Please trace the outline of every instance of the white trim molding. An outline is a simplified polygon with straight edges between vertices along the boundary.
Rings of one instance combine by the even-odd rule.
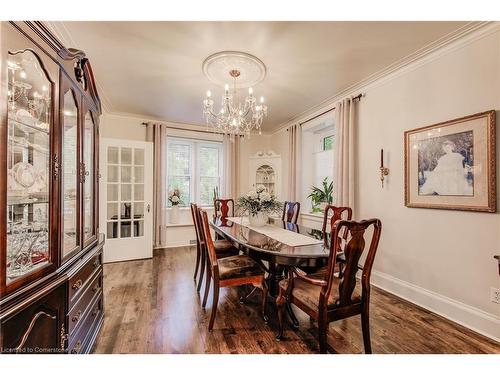
[[[473,307],[400,279],[379,271],[373,270],[371,280],[371,284],[379,288],[426,309],[438,315],[455,322],[495,341],[500,342],[500,317],[485,312]]]

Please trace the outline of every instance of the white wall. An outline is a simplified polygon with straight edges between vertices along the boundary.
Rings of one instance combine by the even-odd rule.
[[[497,262],[492,257],[500,252],[500,214],[408,208],[404,207],[404,174],[403,133],[407,130],[491,109],[500,110],[500,30],[468,43],[464,43],[452,49],[444,50],[361,89],[366,95],[359,104],[357,139],[356,218],[379,217],[383,224],[382,236],[374,266],[373,283],[500,341],[500,306],[489,301],[490,287],[500,287]],[[379,175],[379,152],[382,147],[386,153],[390,174],[385,188],[381,189]],[[286,132],[280,131],[273,135],[271,143],[276,144],[286,137]],[[287,169],[286,147],[281,152]],[[497,175],[500,175],[500,157],[497,156]]]

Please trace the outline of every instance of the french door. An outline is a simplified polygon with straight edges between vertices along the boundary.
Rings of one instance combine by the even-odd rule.
[[[106,236],[106,241],[104,249],[104,262],[112,262],[148,258],[152,258],[153,240],[152,209],[153,179],[153,156],[152,143],[108,138],[101,138],[100,167],[101,174],[100,185],[100,225]]]

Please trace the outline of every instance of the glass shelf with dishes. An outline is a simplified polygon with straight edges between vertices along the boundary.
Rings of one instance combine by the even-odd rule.
[[[28,274],[50,262],[49,245],[49,219],[50,201],[49,197],[50,143],[51,104],[52,86],[46,75],[37,56],[30,49],[10,56],[7,63],[8,81],[8,102],[7,123],[8,127],[7,158],[7,245],[6,270],[7,284]]]

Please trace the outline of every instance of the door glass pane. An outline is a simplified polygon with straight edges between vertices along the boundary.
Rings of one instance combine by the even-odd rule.
[[[132,167],[128,166],[122,166],[121,169],[121,182],[131,182],[132,180]]]
[[[144,199],[144,185],[142,184],[135,184],[134,187],[134,200],[137,201],[143,201]]]
[[[107,154],[108,160],[108,164],[118,164],[119,162],[119,156],[118,147],[109,147],[108,150]]]
[[[144,203],[140,202],[134,202],[134,219],[140,219],[144,218]]]
[[[120,226],[120,237],[122,238],[126,238],[131,237],[131,221],[121,221]]]
[[[132,149],[130,148],[121,148],[121,164],[124,165],[128,165],[132,164]]]
[[[118,178],[119,172],[119,168],[118,166],[114,166],[108,165],[108,182],[119,182],[119,176]]]
[[[108,222],[107,225],[107,238],[117,238],[118,236],[118,221],[114,222]]]
[[[131,210],[132,204],[129,202],[122,202],[121,205],[121,213],[120,217],[122,220],[127,219],[125,220],[130,220],[131,218]]]
[[[136,183],[140,183],[144,182],[144,167],[140,166],[136,166],[135,168],[134,166],[134,182]]]
[[[118,203],[108,203],[107,206],[107,219],[110,220],[118,220],[118,207],[119,207]]]
[[[63,171],[62,175],[63,183],[63,257],[76,248],[78,243],[77,232],[77,201],[77,177],[78,163],[76,149],[77,151],[77,126],[78,110],[73,92],[70,89],[64,96],[64,118],[63,129],[62,152],[62,165]]]
[[[135,221],[133,222],[134,232],[134,237],[142,237],[144,234],[144,221],[142,220],[138,220],[140,221]]]
[[[128,201],[132,200],[132,193],[131,195],[132,185],[130,184],[121,184],[121,201]]]
[[[50,173],[50,140],[49,133],[52,123],[51,110],[52,84],[48,79],[37,57],[33,52],[27,50],[21,53],[9,54],[5,68],[8,82],[7,131],[7,241],[6,284],[50,262],[48,229],[50,204],[48,183],[51,179]]]
[[[137,165],[144,165],[144,149],[141,149],[137,148],[135,149],[134,150],[134,164]]]
[[[84,240],[91,238],[94,234],[94,223],[93,216],[94,218],[93,205],[94,200],[93,197],[93,180],[94,172],[93,157],[94,127],[92,118],[89,111],[85,114],[84,129],[83,147],[84,179],[83,193],[84,201]]]
[[[113,201],[118,201],[118,184],[109,184],[108,182],[107,189],[107,198],[108,202]]]

